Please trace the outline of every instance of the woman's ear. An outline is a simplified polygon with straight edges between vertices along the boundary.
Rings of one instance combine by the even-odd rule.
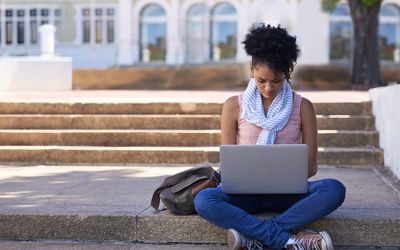
[[[250,77],[253,78],[254,78],[254,70],[253,66],[250,66]]]

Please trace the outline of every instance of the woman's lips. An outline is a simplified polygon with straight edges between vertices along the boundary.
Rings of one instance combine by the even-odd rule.
[[[275,92],[264,92],[263,94],[266,96],[274,96]]]

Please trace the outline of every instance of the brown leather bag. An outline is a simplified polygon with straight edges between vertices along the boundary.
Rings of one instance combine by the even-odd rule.
[[[194,198],[198,192],[206,188],[215,187],[220,183],[221,178],[219,173],[214,170],[210,165],[204,164],[187,170],[168,177],[164,180],[162,184],[157,188],[153,194],[151,202],[152,207],[159,211],[160,199],[168,210],[172,213],[178,215],[187,215],[196,213],[194,206]]]

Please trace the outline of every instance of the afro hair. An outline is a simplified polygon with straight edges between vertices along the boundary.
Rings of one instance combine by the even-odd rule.
[[[299,54],[299,50],[296,43],[296,38],[288,34],[287,30],[279,26],[275,27],[269,25],[262,24],[251,28],[245,38],[243,42],[246,53],[252,57],[251,65],[254,67],[265,64],[276,72],[280,72],[284,74],[287,79],[289,79]]]

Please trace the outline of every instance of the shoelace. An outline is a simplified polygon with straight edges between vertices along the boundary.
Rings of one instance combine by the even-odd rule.
[[[307,239],[296,239],[295,243],[293,245],[293,249],[296,250],[321,250],[320,246],[318,244],[318,239],[315,239],[309,238]]]
[[[256,240],[247,238],[247,237],[241,234],[240,233],[241,242],[242,242],[246,243],[244,244],[248,250],[263,250],[263,246],[262,243]]]

